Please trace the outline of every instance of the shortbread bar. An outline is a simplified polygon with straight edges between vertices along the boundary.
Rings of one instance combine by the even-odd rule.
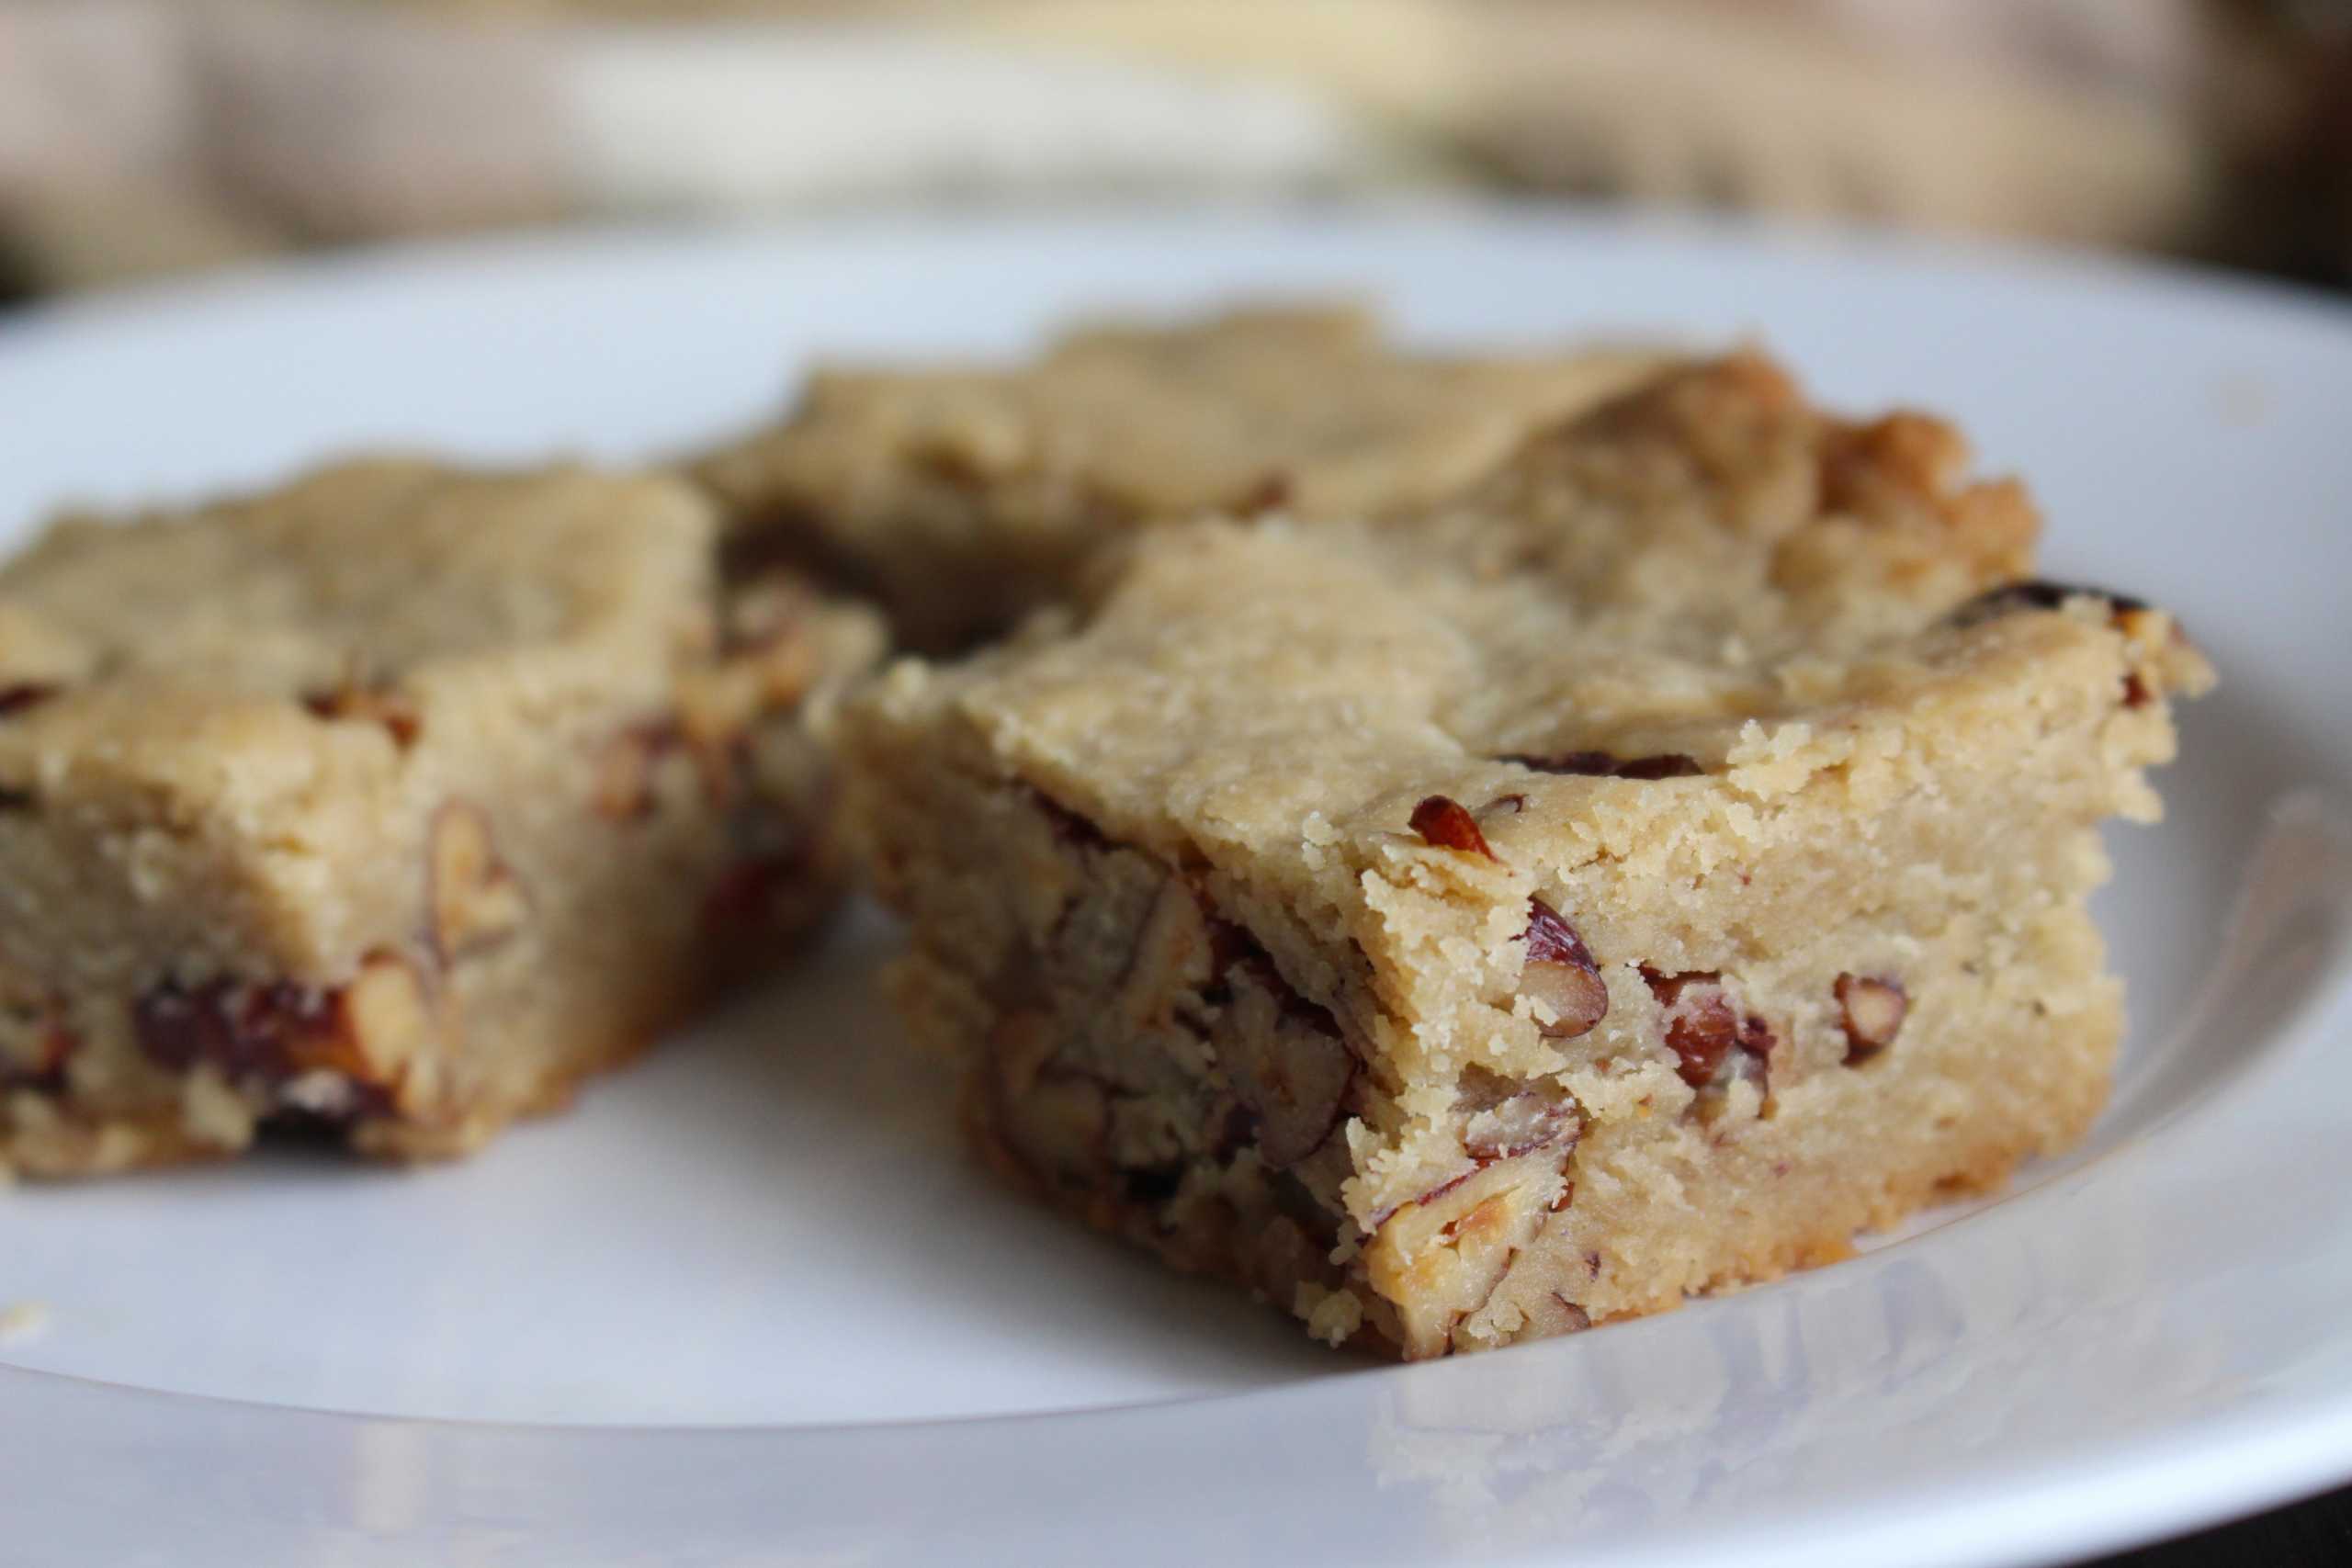
[[[2029,580],[2036,517],[2015,485],[1964,483],[1959,438],[1917,414],[1851,424],[1813,412],[1772,365],[1746,356],[1684,371],[1538,438],[1460,503],[1382,525],[1207,523],[1155,530],[1077,622],[956,666],[899,665],[844,719],[854,814],[883,891],[913,925],[899,990],[912,1027],[967,1063],[970,1126],[1001,1170],[1098,1225],[1262,1292],[1320,1335],[1418,1359],[1581,1328],[1847,1255],[1853,1236],[1940,1198],[1996,1187],[2019,1160],[2080,1136],[2103,1101],[2122,1017],[2084,899],[2108,871],[2096,824],[2159,813],[2141,770],[2172,755],[2171,696],[2203,689],[2211,671],[2165,615],[2125,598]]]
[[[877,593],[910,646],[939,651],[1001,631],[1035,605],[1067,598],[1090,559],[1139,525],[1212,512],[1333,518],[1419,510],[1482,479],[1531,432],[1657,373],[1667,361],[1654,352],[1601,349],[1537,357],[1457,357],[1411,353],[1383,344],[1372,318],[1353,309],[1297,307],[1247,310],[1182,326],[1102,326],[1067,335],[1035,364],[1015,369],[837,369],[818,373],[789,420],[702,457],[691,470],[722,502],[741,551],[805,559]]]
[[[880,625],[782,576],[718,583],[715,518],[704,498],[678,482],[568,470],[503,476],[387,459],[334,467],[273,494],[176,515],[62,522],[0,574],[0,1174],[80,1175],[237,1150],[273,1124],[323,1129],[368,1152],[405,1156],[462,1152],[514,1116],[558,1103],[574,1079],[642,1047],[735,968],[764,963],[830,900],[842,872],[825,756],[808,722],[848,675],[879,657]]]

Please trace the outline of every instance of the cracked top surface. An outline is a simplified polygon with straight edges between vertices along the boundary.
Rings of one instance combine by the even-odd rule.
[[[2015,484],[1966,484],[1962,443],[1941,423],[1908,413],[1859,425],[1818,413],[1770,363],[1746,355],[1676,374],[1536,439],[1466,500],[1422,518],[1363,525],[1209,523],[1155,531],[1066,636],[1044,627],[1022,643],[956,667],[899,666],[870,705],[875,721],[1037,788],[1114,837],[1199,866],[1249,923],[1341,932],[1382,971],[1408,939],[1381,888],[1419,886],[1439,893],[1482,963],[1514,971],[1530,893],[1573,907],[1564,878],[1597,863],[1674,886],[1871,814],[2063,732],[2096,736],[2116,722],[2109,773],[2089,772],[2057,813],[2068,821],[2155,811],[2136,766],[2170,754],[2162,695],[2208,678],[2165,617],[2088,593],[2017,605],[2037,614],[1953,615],[1956,607],[2030,570],[2036,516]],[[1349,962],[1261,928],[1295,983],[1323,1005],[1341,1006]],[[1476,814],[1494,859],[1434,845],[1408,829],[1417,804],[1438,795]],[[1737,930],[1682,931],[1663,911],[1644,949],[1673,967],[1709,968],[1704,945],[1745,940]]]
[[[792,421],[707,459],[698,472],[729,502],[753,507],[778,492],[822,496],[854,489],[860,472],[891,461],[923,466],[978,483],[1050,476],[1072,499],[1150,517],[1274,506],[1317,517],[1426,503],[1475,479],[1536,424],[1648,375],[1665,362],[1655,351],[1599,350],[1517,358],[1406,354],[1384,344],[1370,314],[1343,307],[1247,309],[1181,327],[1101,324],[1064,335],[1035,365],[1014,369],[820,370]]]
[[[670,482],[566,468],[514,474],[467,471],[421,460],[381,458],[345,462],[314,471],[280,490],[182,512],[62,519],[0,571],[0,681],[61,680],[70,690],[92,682],[153,682],[199,691],[289,692],[355,671],[379,672],[671,631],[684,606],[701,604],[709,592],[711,521],[692,495]]]
[[[1275,308],[1170,326],[1102,325],[1065,335],[1035,361],[1011,368],[820,369],[787,420],[694,461],[688,470],[719,502],[736,551],[813,562],[883,602],[906,644],[925,651],[953,651],[1001,633],[1036,607],[1076,598],[1090,562],[1141,529],[1208,513],[1322,519],[1416,513],[1479,481],[1531,432],[1660,373],[1674,359],[1653,349],[1584,348],[1511,357],[1427,355],[1385,344],[1369,314],[1344,309]]]
[[[652,701],[662,692],[679,649],[707,626],[712,591],[714,526],[706,504],[676,483],[563,469],[510,476],[388,457],[342,463],[262,495],[119,521],[64,518],[0,572],[0,683],[12,695],[0,728],[0,782],[54,786],[77,769],[136,775],[188,796],[275,793],[279,785],[313,788],[327,773],[389,769],[396,746],[380,718],[365,695],[347,712],[322,711],[350,694],[398,692],[401,702],[459,711],[502,705],[520,720],[570,701]]]
[[[1956,605],[2030,570],[2037,517],[2016,484],[1965,482],[1965,446],[1945,424],[1909,413],[1859,425],[1819,414],[1769,362],[1743,355],[1677,374],[1536,439],[1464,501],[1421,518],[1365,525],[1209,523],[1163,531],[1115,572],[1077,631],[954,668],[899,672],[890,702],[956,709],[1080,807],[1146,833],[1174,813],[1207,837],[1294,839],[1303,821],[1402,828],[1399,796],[1442,792],[1476,803],[1515,789],[1608,796],[1613,781],[1533,771],[1498,758],[1599,752],[1624,759],[1678,758],[1665,772],[1720,776],[1735,761],[1751,793],[1833,764],[1858,728],[2012,690],[2043,659],[2123,657],[2102,612],[1945,625]],[[1810,720],[1813,761],[1791,762],[1793,728]]]

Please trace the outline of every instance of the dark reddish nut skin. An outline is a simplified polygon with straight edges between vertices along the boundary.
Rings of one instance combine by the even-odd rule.
[[[1571,1103],[1549,1104],[1519,1118],[1516,1124],[1496,1135],[1464,1137],[1464,1151],[1480,1168],[1496,1161],[1521,1157],[1548,1147],[1560,1147],[1564,1154],[1572,1153],[1581,1139],[1584,1124],[1580,1112]]]
[[[770,923],[779,897],[804,878],[808,869],[806,855],[793,851],[747,856],[735,862],[719,874],[704,897],[700,913],[704,928],[717,937],[741,937],[756,933]]]
[[[1679,1076],[1694,1090],[1714,1084],[1734,1049],[1768,1066],[1778,1038],[1763,1018],[1737,1010],[1717,971],[1705,971],[1667,975],[1645,965],[1641,973],[1666,1015],[1665,1043],[1677,1057]]]
[[[1559,1334],[1584,1332],[1593,1325],[1588,1310],[1555,1292],[1549,1293],[1556,1316],[1556,1321],[1541,1325],[1548,1332]]]
[[[2144,611],[2149,607],[2144,601],[2100,588],[2040,580],[2025,580],[1997,586],[1962,604],[1947,616],[1951,625],[1965,627],[2023,610],[2057,610],[2070,598],[2088,596],[2107,601],[2117,615]]]
[[[9,716],[47,701],[58,694],[61,687],[51,682],[20,682],[0,684],[0,717]]]
[[[1477,1172],[1480,1167],[1474,1166],[1413,1199],[1412,1202],[1417,1207],[1425,1206],[1447,1195],[1460,1187]]]
[[[42,1031],[39,1061],[27,1066],[0,1062],[0,1091],[25,1090],[54,1096],[66,1091],[66,1065],[80,1043],[77,1036],[62,1023],[52,1022]]]
[[[1529,921],[1522,939],[1526,947],[1521,986],[1527,989],[1532,980],[1556,1015],[1554,1021],[1538,1027],[1547,1038],[1562,1039],[1581,1036],[1601,1022],[1609,1010],[1608,992],[1593,957],[1571,925],[1543,899],[1531,897]]]
[[[145,992],[133,1007],[134,1030],[141,1048],[154,1062],[183,1073],[201,1063],[211,1065],[232,1080],[257,1078],[281,1083],[333,1058],[343,1023],[338,994],[284,982],[251,986],[221,977],[190,988],[170,980]],[[348,1119],[385,1115],[392,1109],[388,1087],[355,1079]]]
[[[1702,776],[1704,771],[1693,757],[1680,753],[1664,753],[1628,761],[1618,765],[1613,776],[1628,780],[1648,781],[1670,778]]]
[[[390,688],[349,687],[303,694],[300,699],[302,706],[315,717],[329,721],[349,719],[378,722],[387,730],[398,749],[405,750],[414,742],[421,731],[422,717],[412,700]]]
[[[1833,987],[1848,1043],[1845,1064],[1854,1065],[1866,1061],[1893,1043],[1907,1013],[1908,995],[1899,982],[1887,978],[1839,974]]]
[[[1507,754],[1497,759],[1541,773],[1564,775],[1609,777],[1642,781],[1703,776],[1704,770],[1694,757],[1681,753],[1663,753],[1632,759],[1621,759],[1602,750],[1577,750],[1553,754]]]
[[[1703,1088],[1713,1081],[1739,1039],[1739,1020],[1724,996],[1716,972],[1696,972],[1669,976],[1645,968],[1644,976],[1665,1014],[1665,1043],[1677,1058],[1679,1075],[1692,1089]]]
[[[1238,514],[1247,517],[1279,510],[1292,502],[1294,487],[1290,475],[1275,470],[1266,474],[1242,494],[1237,504]]]
[[[1410,828],[1427,842],[1434,846],[1483,856],[1490,860],[1497,859],[1475,817],[1456,800],[1440,794],[1425,797],[1416,806],[1410,818]]]
[[[183,1073],[199,1063],[212,1064],[231,1077],[289,1076],[300,1043],[328,1027],[332,1009],[325,992],[284,983],[248,987],[224,978],[190,988],[169,981],[144,993],[134,1006],[134,1027],[143,1051],[161,1065]]]
[[[1498,1160],[1520,1157],[1545,1148],[1557,1149],[1563,1157],[1573,1153],[1585,1130],[1581,1108],[1574,1099],[1544,1083],[1530,1084],[1471,1069],[1457,1086],[1457,1109],[1466,1113],[1462,1143],[1466,1154],[1482,1168]]]

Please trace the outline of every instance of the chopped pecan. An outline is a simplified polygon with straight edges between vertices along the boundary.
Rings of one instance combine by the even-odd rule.
[[[254,985],[221,978],[191,987],[171,980],[146,991],[134,1006],[134,1028],[141,1048],[153,1060],[177,1072],[209,1065],[234,1083],[259,1083],[298,1108],[345,1120],[390,1112],[431,1051],[439,1028],[425,984],[413,966],[393,953],[370,954],[350,983],[325,989],[284,982]],[[305,1085],[311,1075],[324,1073],[340,1080],[333,1097],[322,1097]]]
[[[1576,1100],[1552,1082],[1520,1083],[1474,1066],[1465,1071],[1456,1100],[1465,1114],[1463,1146],[1472,1159],[1481,1164],[1526,1155],[1542,1148],[1564,1146],[1571,1151],[1582,1134],[1583,1119]]]
[[[47,701],[58,694],[62,689],[57,683],[42,682],[13,682],[0,684],[0,717],[9,716]]]
[[[1838,975],[1832,988],[1840,1010],[1840,1021],[1849,1044],[1844,1061],[1851,1066],[1865,1061],[1893,1043],[1907,1014],[1908,998],[1900,983],[1890,978],[1860,976],[1849,973]]]
[[[1677,1059],[1679,1076],[1695,1090],[1719,1084],[1727,1064],[1747,1064],[1746,1071],[1767,1066],[1779,1041],[1764,1019],[1738,1009],[1718,972],[1706,970],[1668,975],[1644,964],[1642,973],[1664,1015],[1664,1041]]]
[[[1476,818],[1460,802],[1442,795],[1432,795],[1419,801],[1410,816],[1410,828],[1430,845],[1466,853],[1476,853],[1492,861],[1497,859]]]
[[[302,694],[300,700],[306,710],[322,720],[372,722],[382,726],[398,748],[404,750],[413,744],[421,731],[422,715],[412,699],[388,685],[350,681],[334,688]]]
[[[435,814],[427,845],[427,895],[431,935],[435,953],[445,964],[496,945],[518,931],[529,914],[529,901],[519,880],[498,853],[488,816],[469,801],[452,798]]]
[[[1598,1025],[1609,1011],[1609,994],[1595,961],[1572,926],[1540,897],[1531,897],[1529,920],[1523,938],[1527,953],[1519,981],[1521,992],[1543,1003],[1554,1016],[1537,1025],[1546,1037],[1561,1039],[1578,1037]]]
[[[1235,1006],[1214,1039],[1237,1098],[1256,1120],[1258,1152],[1267,1166],[1281,1170],[1306,1158],[1330,1138],[1342,1118],[1358,1065],[1331,1013],[1297,994],[1265,958],[1250,958],[1237,964]]]
[[[1642,781],[1702,776],[1705,771],[1694,757],[1679,752],[1660,753],[1622,760],[1604,750],[1574,750],[1552,754],[1509,753],[1497,759],[1537,772],[1563,775],[1597,776]]]
[[[2144,611],[2149,607],[2143,600],[2099,588],[2040,580],[2023,580],[1996,586],[1962,604],[1946,617],[1951,625],[1966,627],[2022,610],[2056,610],[2071,598],[2086,596],[2105,600],[2118,615]]]

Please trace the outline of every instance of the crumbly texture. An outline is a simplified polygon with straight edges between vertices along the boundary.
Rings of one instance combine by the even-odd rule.
[[[2018,1160],[2077,1138],[2103,1102],[2122,1013],[2084,900],[2107,870],[2097,823],[2159,814],[2141,771],[2173,752],[2168,699],[2211,678],[2165,615],[2125,599],[2028,581],[2036,516],[2014,484],[1969,484],[1960,439],[1917,414],[1851,424],[1813,411],[1772,365],[1748,356],[1682,371],[1538,438],[1462,502],[1376,525],[1208,523],[1156,531],[1080,620],[957,666],[898,665],[846,718],[854,813],[883,894],[912,920],[899,990],[914,1030],[967,1063],[971,1127],[1001,1169],[1099,1225],[1262,1292],[1320,1335],[1419,1358],[1571,1330],[1846,1255],[1852,1236],[1948,1194],[1997,1186]]]
[[[736,967],[762,963],[829,903],[842,871],[826,753],[810,729],[845,679],[880,655],[879,622],[779,576],[719,583],[716,521],[704,498],[679,483],[568,469],[509,476],[384,459],[326,468],[277,492],[184,514],[62,521],[0,574],[0,1173],[84,1174],[236,1150],[273,1124],[321,1128],[370,1153],[414,1156],[465,1151],[513,1116],[560,1103],[575,1078],[637,1051]]]
[[[1518,358],[1424,355],[1385,345],[1370,316],[1346,308],[1249,310],[1180,327],[1107,325],[1072,333],[1035,363],[1016,369],[822,369],[788,421],[698,458],[690,470],[722,503],[741,550],[811,560],[878,595],[906,643],[926,651],[961,648],[1075,592],[1090,560],[1144,525],[1214,513],[1334,519],[1419,512],[1485,478],[1531,432],[1654,375],[1665,361],[1656,351],[1599,349]]]

